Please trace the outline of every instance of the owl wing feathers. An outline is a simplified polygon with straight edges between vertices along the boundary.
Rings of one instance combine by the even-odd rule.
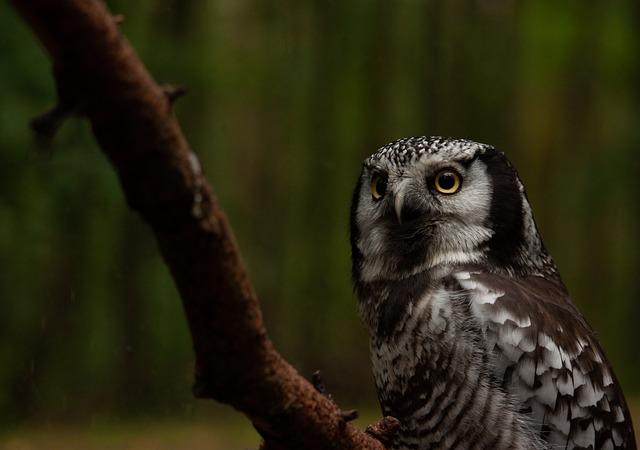
[[[572,302],[565,288],[557,276],[537,276],[513,277],[470,271],[454,275],[463,291],[468,292],[471,309],[479,323],[487,350],[493,355],[492,368],[496,381],[513,399],[528,418],[533,429],[537,430],[552,447],[556,445],[568,448],[635,448],[635,440],[626,402],[603,351],[596,339],[594,333]]]

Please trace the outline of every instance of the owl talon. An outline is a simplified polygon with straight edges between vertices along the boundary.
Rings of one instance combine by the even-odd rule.
[[[400,421],[395,418],[390,416],[387,416],[382,419],[367,426],[365,432],[379,441],[386,447],[388,447],[392,444],[395,437],[401,426]]]

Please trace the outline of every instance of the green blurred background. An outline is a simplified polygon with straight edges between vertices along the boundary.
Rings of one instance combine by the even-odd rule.
[[[640,3],[635,1],[365,0],[140,0],[107,2],[114,13],[124,14],[123,30],[157,81],[187,86],[189,95],[177,101],[174,111],[229,216],[262,303],[268,329],[279,350],[307,377],[318,368],[342,408],[358,408],[374,419],[377,412],[366,339],[351,290],[347,221],[350,197],[362,160],[383,144],[402,136],[430,134],[453,135],[492,144],[506,151],[525,182],[541,233],[575,300],[597,332],[632,403],[640,396],[640,275],[640,157]],[[52,448],[53,444],[101,448],[256,448],[258,439],[247,422],[230,408],[191,398],[193,354],[179,299],[148,230],[126,206],[113,172],[95,144],[86,120],[72,119],[61,129],[51,156],[35,155],[26,121],[55,104],[55,96],[49,61],[34,36],[5,1],[0,4],[0,448]]]

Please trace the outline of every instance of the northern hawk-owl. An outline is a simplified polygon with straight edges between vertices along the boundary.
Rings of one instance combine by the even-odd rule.
[[[397,418],[402,424],[394,442],[393,449],[636,449],[634,432],[625,399],[611,367],[591,328],[572,302],[552,260],[541,241],[522,182],[504,154],[494,147],[460,139],[437,137],[404,138],[382,147],[365,161],[353,198],[350,221],[354,285],[362,319],[369,331],[372,364],[378,396],[384,414]]]

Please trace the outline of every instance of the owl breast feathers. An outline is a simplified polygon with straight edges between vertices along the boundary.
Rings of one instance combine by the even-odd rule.
[[[617,379],[591,328],[572,302],[538,233],[523,184],[503,153],[490,146],[464,140],[439,137],[418,137],[398,140],[382,148],[366,160],[353,197],[350,222],[354,287],[358,296],[361,316],[370,333],[370,348],[375,381],[383,413],[399,419],[402,425],[392,448],[401,449],[636,449],[635,437],[629,411]]]

